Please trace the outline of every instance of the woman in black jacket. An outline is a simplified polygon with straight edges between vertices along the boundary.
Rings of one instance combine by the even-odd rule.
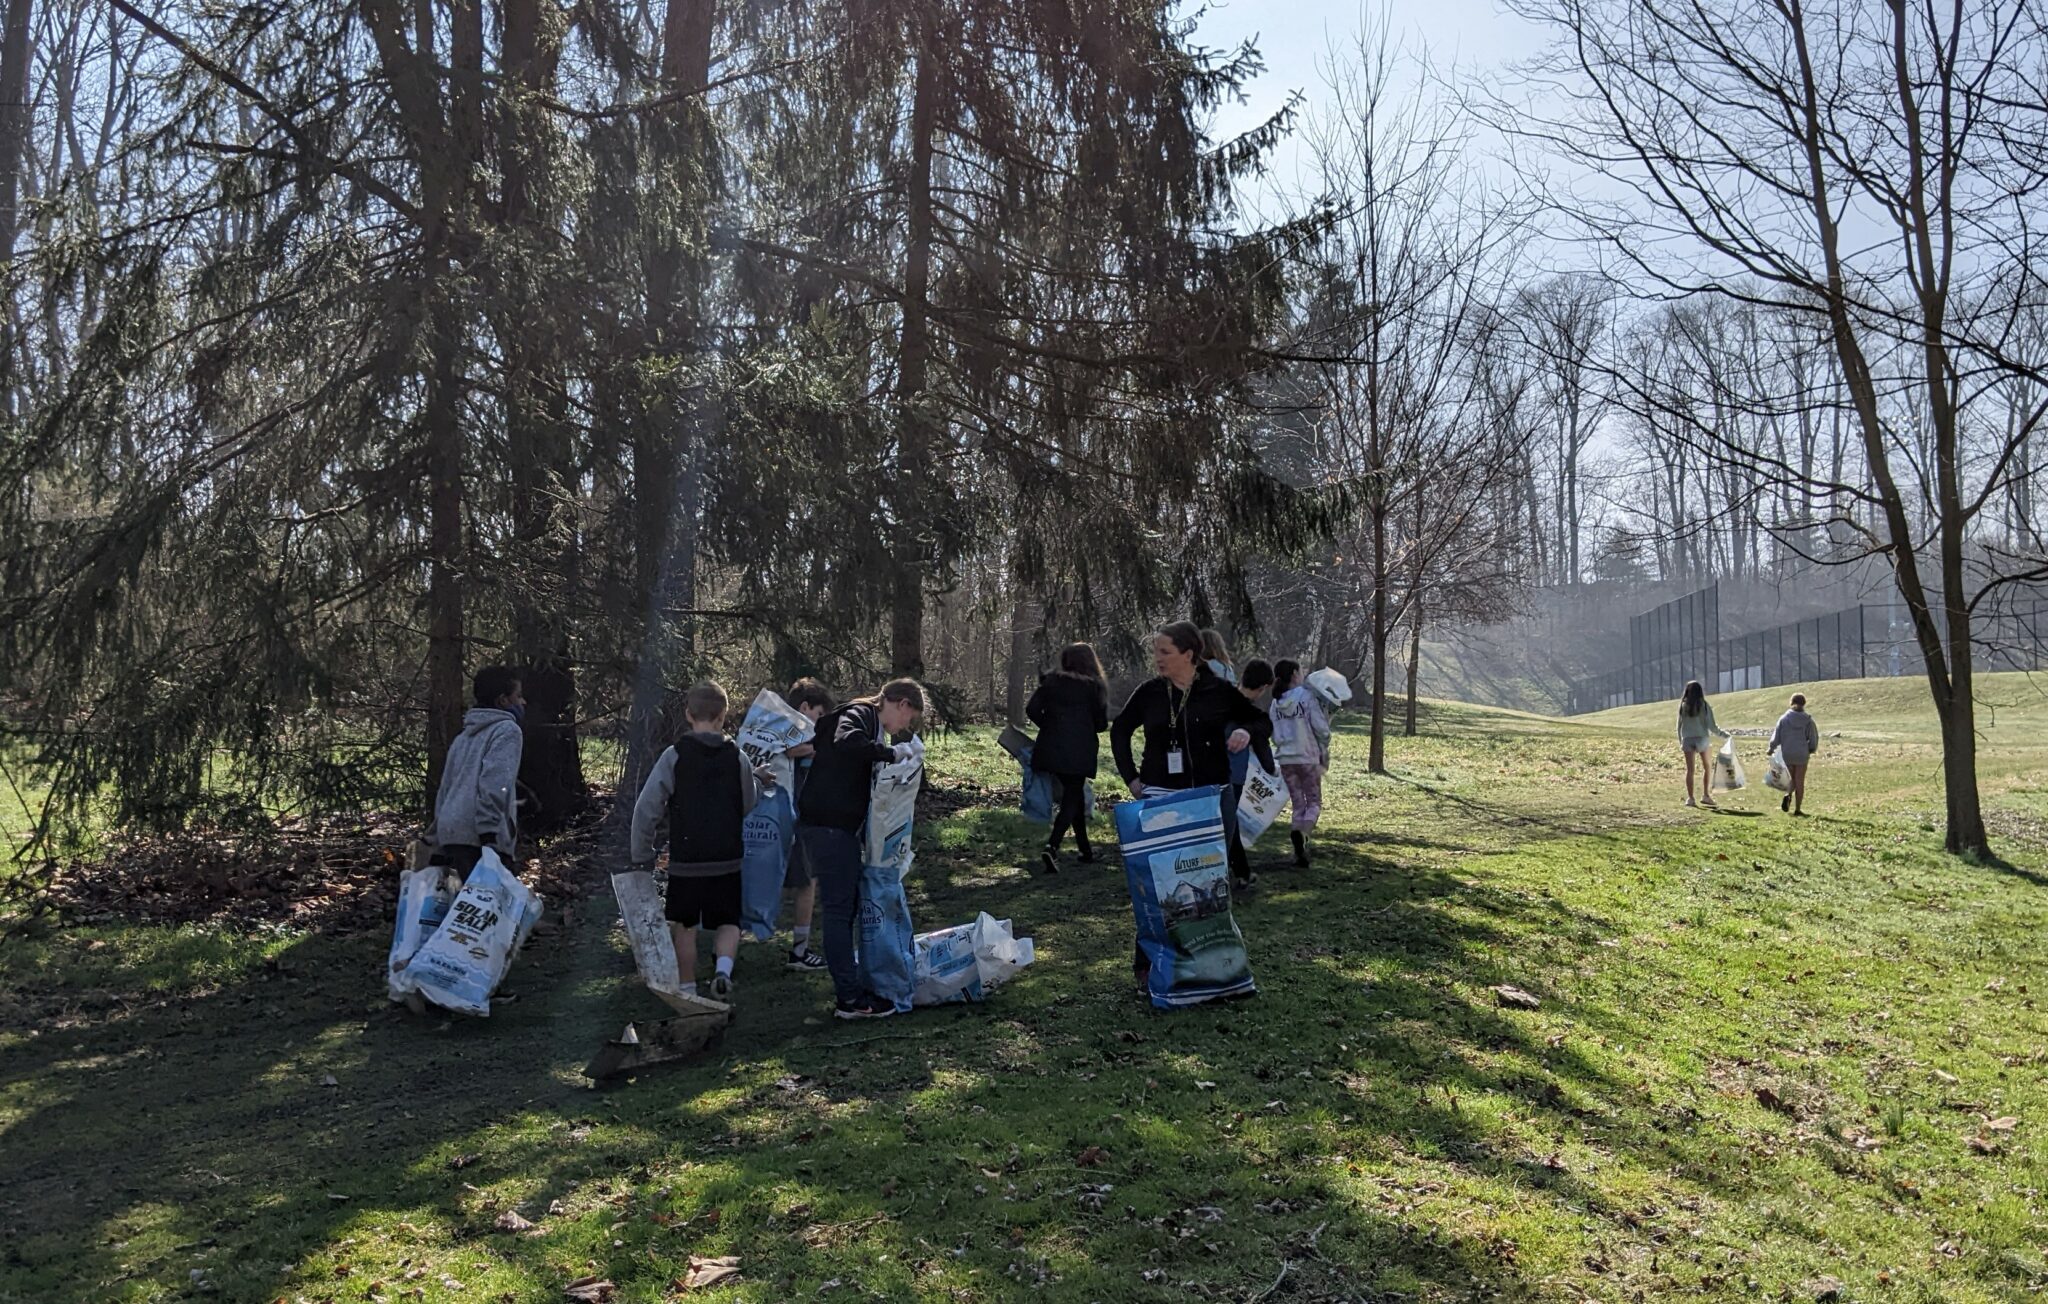
[[[1088,835],[1087,782],[1097,774],[1099,754],[1097,736],[1108,727],[1106,682],[1097,656],[1090,644],[1078,641],[1061,650],[1059,668],[1043,677],[1026,706],[1026,714],[1040,729],[1032,754],[1032,769],[1052,775],[1059,787],[1059,807],[1052,819],[1048,843],[1041,859],[1047,873],[1057,873],[1057,857],[1066,829],[1073,828],[1079,860],[1091,864],[1094,859]]]
[[[1254,703],[1203,665],[1200,632],[1191,622],[1165,625],[1152,639],[1156,677],[1138,686],[1109,728],[1117,768],[1136,798],[1155,788],[1171,790],[1214,785],[1230,792],[1230,755],[1251,746],[1270,770],[1271,719]],[[1237,838],[1235,804],[1221,800],[1227,850],[1234,879],[1243,886],[1253,881],[1244,851]],[[1130,739],[1141,727],[1144,732],[1142,759],[1134,761]]]

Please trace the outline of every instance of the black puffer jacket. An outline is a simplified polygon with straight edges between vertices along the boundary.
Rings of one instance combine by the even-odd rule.
[[[1060,670],[1043,676],[1026,707],[1026,714],[1040,729],[1032,756],[1032,769],[1046,773],[1093,778],[1097,773],[1099,754],[1097,736],[1108,727],[1107,688],[1100,680]]]

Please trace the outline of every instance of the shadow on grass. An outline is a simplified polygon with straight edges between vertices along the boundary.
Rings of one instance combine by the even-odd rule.
[[[382,942],[304,939],[213,987],[170,998],[48,996],[57,1017],[41,1034],[0,1043],[2,1298],[117,1298],[184,1286],[196,1268],[224,1299],[272,1299],[283,1289],[338,1292],[405,1259],[522,1298],[555,1298],[566,1280],[593,1271],[648,1294],[682,1271],[691,1253],[740,1255],[756,1299],[811,1294],[835,1279],[887,1297],[1005,1298],[1038,1287],[1072,1298],[1251,1297],[1266,1289],[1302,1298],[1542,1296],[1509,1236],[1483,1219],[1453,1230],[1422,1216],[1398,1173],[1416,1167],[1500,1201],[1623,1224],[1637,1214],[1552,1155],[1591,1128],[1614,1161],[1738,1197],[1746,1187],[1678,1117],[1641,1124],[1646,1090],[1543,1035],[1546,1021],[1484,1003],[1489,984],[1532,981],[1520,956],[1536,942],[1553,968],[1611,927],[1546,897],[1497,890],[1420,862],[1465,853],[1457,838],[1349,829],[1326,833],[1315,868],[1265,873],[1263,891],[1239,907],[1262,992],[1253,1000],[1164,1015],[1129,991],[1130,904],[1105,820],[1096,823],[1101,864],[1038,878],[1009,869],[1043,831],[1008,811],[971,809],[920,839],[911,907],[922,929],[991,911],[1037,939],[1040,961],[983,1007],[930,1010],[888,1025],[832,1025],[823,979],[781,970],[772,944],[742,950],[738,1021],[714,1054],[600,1095],[576,1071],[625,1021],[662,1012],[635,984],[605,902],[522,957],[510,981],[526,997],[486,1022],[405,1017],[376,990]],[[497,1231],[496,1218],[512,1209],[540,1225],[533,1235]],[[1506,818],[1505,807],[1465,800],[1473,817]]]

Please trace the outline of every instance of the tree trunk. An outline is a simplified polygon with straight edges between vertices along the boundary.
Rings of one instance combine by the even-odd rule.
[[[931,474],[932,436],[923,406],[931,344],[928,313],[934,222],[931,188],[938,95],[942,92],[930,29],[921,21],[910,128],[910,166],[907,181],[907,238],[899,364],[898,415],[898,459],[891,501],[894,512],[892,551],[895,566],[890,643],[891,669],[894,675],[916,677],[923,675],[923,550],[919,544],[926,477]]]
[[[1419,590],[1411,599],[1410,624],[1410,643],[1408,655],[1404,734],[1409,737],[1417,736],[1419,659],[1422,634],[1423,606]]]
[[[588,797],[576,732],[576,684],[561,607],[574,557],[568,522],[561,519],[560,494],[575,476],[559,333],[527,284],[509,284],[500,276],[495,284],[501,347],[506,358],[507,436],[513,484],[512,525],[520,571],[511,584],[515,660],[521,665],[527,704],[519,779],[537,803],[522,819],[522,828],[538,832],[558,828],[586,808]],[[543,19],[538,0],[505,0],[502,47],[506,86],[498,140],[502,186],[501,218],[511,244],[537,254],[549,239],[555,216],[536,210],[536,167],[542,165],[543,135],[536,127],[539,97],[552,94],[559,48]]]
[[[1372,716],[1370,730],[1368,768],[1371,773],[1385,774],[1386,654],[1389,641],[1387,590],[1387,511],[1382,503],[1373,505],[1373,571],[1374,585],[1372,597],[1371,634],[1373,660],[1372,673]]]
[[[1020,594],[1014,602],[1011,620],[1006,705],[1007,720],[1012,724],[1021,727],[1027,723],[1025,708],[1029,693],[1029,687],[1034,681],[1036,668],[1032,654],[1032,633],[1034,606],[1028,599]]]
[[[433,363],[425,412],[426,465],[429,518],[427,769],[425,799],[430,809],[436,797],[449,746],[460,731],[465,705],[465,648],[462,573],[464,567],[462,461],[457,365],[459,334],[452,307],[444,301],[434,304],[431,327]]]
[[[30,122],[28,83],[32,56],[32,0],[8,0],[4,25],[0,35],[0,270],[5,272],[10,283],[19,229],[19,197]],[[11,303],[0,311],[0,416],[10,416],[16,411],[16,344]]]
[[[633,797],[664,744],[660,734],[667,677],[676,661],[695,656],[693,617],[670,614],[694,611],[697,528],[701,494],[695,425],[700,395],[679,396],[665,378],[658,393],[643,393],[633,438],[635,580],[643,606],[643,631],[629,714],[627,749],[620,802],[612,817],[621,831]],[[647,299],[643,355],[673,360],[694,347],[697,333],[696,287],[703,279],[684,259],[695,254],[685,233],[652,222],[643,236]],[[716,0],[672,0],[664,19],[660,84],[663,95],[674,96],[707,86]],[[706,107],[698,96],[670,104],[651,125],[652,171],[677,183],[696,174],[696,157],[711,148]],[[693,196],[702,212],[710,200],[701,192]]]

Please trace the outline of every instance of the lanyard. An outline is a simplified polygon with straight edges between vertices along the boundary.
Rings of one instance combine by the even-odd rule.
[[[1192,682],[1186,691],[1182,692],[1177,706],[1175,696],[1178,689],[1169,679],[1167,685],[1169,719],[1168,724],[1169,746],[1176,750],[1185,750],[1187,743],[1185,728],[1187,706],[1192,694]],[[1179,735],[1179,742],[1174,741],[1175,735]]]

